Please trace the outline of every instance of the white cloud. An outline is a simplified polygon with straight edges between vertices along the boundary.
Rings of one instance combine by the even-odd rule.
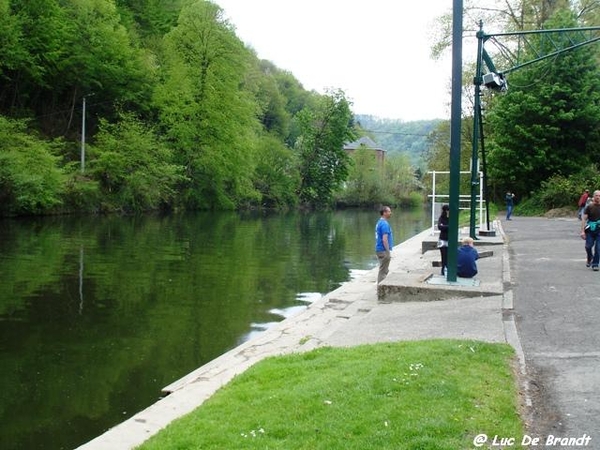
[[[437,64],[429,58],[434,18],[453,9],[450,0],[430,0],[419,2],[404,0],[372,0],[368,2],[320,0],[215,0],[224,10],[231,23],[235,26],[238,37],[255,50],[260,58],[270,60],[278,67],[292,73],[305,87],[322,93],[327,88],[341,88],[353,103],[353,111],[358,114],[370,114],[384,118],[401,119],[406,121],[449,117],[451,65],[449,56]]]

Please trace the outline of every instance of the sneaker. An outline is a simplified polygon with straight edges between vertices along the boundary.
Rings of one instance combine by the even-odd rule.
[[[592,267],[593,272],[594,271],[598,271],[600,270],[598,266],[593,266],[595,267]]]
[[[591,265],[591,262],[588,261],[586,264],[586,266],[588,269]]]

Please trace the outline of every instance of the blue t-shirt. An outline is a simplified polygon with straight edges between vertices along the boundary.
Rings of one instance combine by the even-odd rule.
[[[376,242],[375,249],[376,252],[382,252],[386,250],[383,243],[383,235],[388,233],[388,238],[389,250],[391,251],[393,247],[393,235],[391,227],[386,219],[380,218],[377,223],[375,229],[375,238]]]
[[[476,261],[479,257],[477,250],[469,245],[463,245],[458,249],[457,256],[457,276],[465,278],[470,278],[474,277],[477,273],[477,268]]]

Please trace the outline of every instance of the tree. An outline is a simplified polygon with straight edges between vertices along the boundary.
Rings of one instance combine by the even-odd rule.
[[[250,54],[235,34],[230,24],[224,19],[222,10],[215,4],[203,1],[196,1],[185,6],[181,13],[178,26],[165,37],[166,53],[164,81],[156,90],[155,100],[160,112],[161,124],[175,150],[176,161],[185,167],[185,174],[189,182],[183,188],[184,205],[192,209],[235,208],[244,201],[255,200],[260,197],[252,185],[255,162],[255,135],[260,126],[256,118],[258,107],[249,91],[242,88],[248,70]]]
[[[465,0],[463,7],[464,36],[472,35],[478,31],[481,21],[486,29],[492,29],[510,32],[542,29],[545,23],[553,14],[562,9],[568,9],[571,3],[578,4],[579,10],[578,17],[582,19],[593,17],[598,4],[598,0],[584,0],[577,2],[569,0]],[[431,49],[431,53],[434,58],[438,58],[452,46],[452,17],[453,11],[449,10],[449,12],[437,18],[436,22],[434,42]]]
[[[409,194],[419,191],[421,187],[414,168],[411,164],[410,159],[407,154],[398,154],[386,159],[385,166],[385,190],[390,193],[393,198],[400,203],[409,198]]]
[[[510,189],[524,196],[539,188],[542,182],[554,175],[568,176],[578,172],[582,167],[597,161],[597,155],[600,149],[600,95],[596,87],[600,74],[596,59],[595,49],[589,45],[560,54],[551,60],[534,64],[528,69],[515,72],[511,75],[508,94],[496,98],[486,117],[488,158],[490,179],[502,191]],[[545,26],[549,29],[575,26],[574,20],[569,13],[561,13]]]
[[[301,132],[300,136],[296,143],[296,148],[300,158],[300,172],[301,182],[299,195],[302,202],[318,207],[327,205],[331,200],[334,192],[348,176],[349,157],[343,149],[344,143],[353,138],[352,116],[349,103],[342,90],[338,90],[329,93],[319,99],[315,109],[304,108],[298,115]]]
[[[425,157],[429,171],[448,172],[450,160],[450,122],[442,122],[438,126],[429,136],[429,147]],[[462,119],[461,137],[460,170],[469,172],[472,149],[472,116]],[[436,183],[435,190],[438,194],[449,195],[450,177],[448,173],[444,175],[436,177]],[[463,174],[460,178],[460,185],[459,190],[461,194],[469,194],[471,185],[469,176]],[[424,184],[431,187],[432,179],[432,175],[427,174],[424,178]]]
[[[363,145],[351,154],[351,162],[349,174],[342,196],[345,204],[361,206],[370,205],[383,202],[382,185],[383,168],[377,160],[376,153],[372,150]]]

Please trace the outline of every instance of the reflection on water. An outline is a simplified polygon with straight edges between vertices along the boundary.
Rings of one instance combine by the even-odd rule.
[[[323,297],[323,294],[314,292],[308,292],[306,293],[300,293],[296,295],[296,300],[302,304],[300,304],[282,308],[274,308],[268,311],[271,315],[275,316],[277,320],[275,321],[259,323],[251,323],[251,331],[239,339],[239,344],[249,340],[255,337],[281,321],[294,315],[304,310],[312,303]]]
[[[379,214],[370,210],[304,214],[206,213],[161,217],[72,217],[0,221],[0,360],[3,391],[0,401],[0,431],[3,449],[69,449],[80,445],[156,401],[165,386],[298,311],[346,281],[377,264],[373,251],[373,229]],[[397,212],[391,220],[397,243],[427,228],[428,212]]]
[[[353,280],[359,278],[364,275],[368,272],[368,270],[354,269],[350,269],[350,271],[349,275],[351,280]]]
[[[269,310],[268,313],[276,318],[276,320],[270,322],[254,323],[251,324],[251,331],[243,336],[239,339],[239,344],[251,339],[287,318],[291,317],[296,314],[306,309],[309,304],[323,297],[323,294],[319,293],[299,293],[296,297],[297,301],[302,303],[301,304],[289,306],[284,308],[274,308]]]

